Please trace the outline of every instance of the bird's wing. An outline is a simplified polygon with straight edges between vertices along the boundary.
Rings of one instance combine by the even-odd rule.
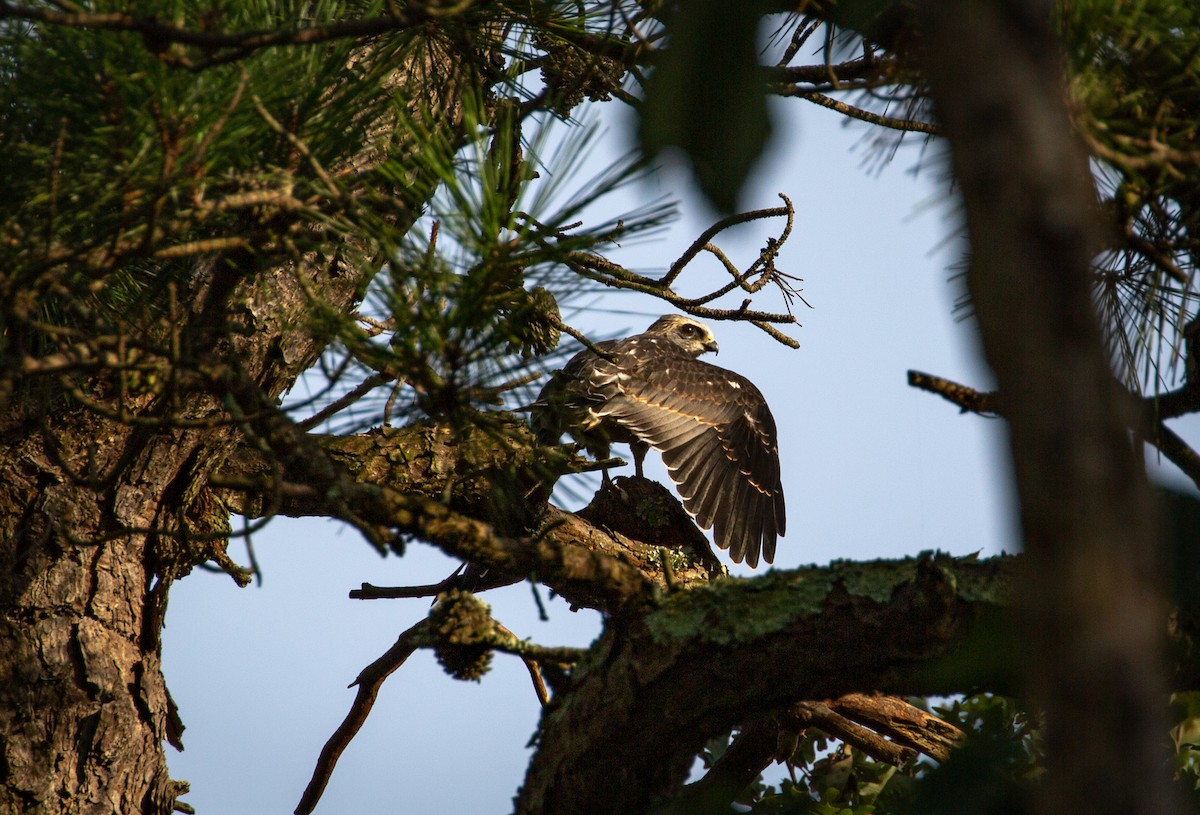
[[[590,409],[602,403],[612,395],[612,385],[616,377],[615,367],[610,361],[598,356],[588,348],[574,355],[561,370],[554,372],[531,407],[531,426],[541,442],[548,445],[557,443],[564,432],[576,432],[582,429],[578,426],[587,422]],[[597,342],[596,347],[607,353],[616,345],[616,341]]]
[[[645,443],[661,451],[663,459],[686,507],[703,529],[713,527],[716,544],[729,550],[733,559],[756,567],[761,553],[767,563],[773,560],[777,537],[785,532],[785,510],[780,477],[776,426],[765,400],[756,387],[742,376],[649,342],[627,346],[618,364],[617,391],[597,412],[623,425]]]

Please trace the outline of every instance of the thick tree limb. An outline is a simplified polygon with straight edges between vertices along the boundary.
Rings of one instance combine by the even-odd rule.
[[[454,510],[444,502],[373,482],[359,483],[238,370],[222,367],[212,372],[240,409],[248,437],[272,452],[287,479],[299,481],[319,494],[325,513],[351,523],[370,536],[389,530],[412,534],[435,544],[454,557],[486,565],[503,573],[535,577],[553,588],[572,604],[605,609],[611,613],[643,605],[653,599],[659,588],[621,551],[615,538],[600,531],[573,515],[550,509],[538,538],[504,536],[492,525]],[[564,538],[586,543],[581,546],[561,545]]]
[[[646,811],[654,797],[677,791],[703,741],[759,714],[809,699],[835,698],[851,691],[880,689],[898,693],[934,693],[957,690],[921,673],[921,665],[954,652],[972,623],[995,611],[1006,597],[1014,559],[975,562],[928,557],[905,561],[844,564],[772,574],[751,581],[727,580],[673,594],[645,618],[612,623],[585,663],[577,667],[570,692],[556,696],[544,714],[537,751],[517,801],[517,813],[636,812]]]
[[[418,533],[411,507],[454,519],[460,527],[482,530],[480,540],[491,540],[490,554],[476,548],[476,557],[467,556],[464,541],[452,535],[426,539],[452,554],[489,566],[488,585],[501,585],[534,576],[576,606],[613,611],[647,592],[706,582],[712,571],[711,555],[682,556],[665,548],[687,540],[698,546],[703,539],[672,497],[666,496],[678,513],[660,512],[650,514],[668,518],[681,530],[664,537],[642,523],[641,541],[621,533],[622,525],[584,514],[576,515],[526,497],[538,477],[546,478],[544,459],[523,423],[494,420],[490,427],[453,430],[444,425],[419,424],[403,428],[381,428],[356,437],[313,436],[296,432],[296,440],[287,443],[304,450],[285,476],[303,489],[272,487],[269,455],[247,444],[231,457],[216,478],[218,484],[238,484],[242,488],[222,490],[228,505],[252,517],[271,504],[279,514],[337,516],[338,509],[327,500],[326,480],[313,481],[313,456],[326,457],[332,471],[319,476],[325,480],[343,471],[355,486],[350,492],[338,492],[352,503],[361,499],[371,506],[354,506],[360,517],[385,527],[396,527],[397,519],[386,515],[388,500],[407,507],[408,531]],[[623,493],[642,496],[641,484],[626,490],[615,489],[598,497],[615,504]],[[578,569],[598,575],[594,591]],[[617,573],[626,577],[609,586],[615,593],[602,589]],[[576,565],[547,565],[561,558]],[[525,530],[526,524],[537,530],[532,540]],[[290,421],[281,412],[275,420],[285,425]],[[499,529],[512,529],[512,536],[496,535]],[[568,460],[564,470],[586,462]]]
[[[1091,295],[1090,260],[1102,243],[1095,221],[1096,195],[1085,154],[1073,133],[1064,102],[1063,70],[1051,29],[1052,4],[927,0],[917,5],[924,59],[965,205],[971,249],[968,283],[987,357],[1004,397],[1029,567],[1024,574],[1023,607],[1033,650],[1027,672],[1032,695],[1046,713],[1047,776],[1039,791],[1039,812],[1156,813],[1179,812],[1171,788],[1166,746],[1163,603],[1159,589],[1149,489],[1126,434],[1139,420],[1112,377]]]

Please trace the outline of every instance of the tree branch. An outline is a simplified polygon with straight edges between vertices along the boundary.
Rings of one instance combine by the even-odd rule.
[[[1020,3],[927,0],[917,5],[921,49],[939,115],[951,148],[955,176],[962,194],[972,252],[967,278],[986,356],[1003,393],[1028,561],[1020,604],[1031,643],[1026,676],[1031,697],[1046,714],[1047,774],[1038,791],[1038,812],[1178,813],[1166,742],[1163,611],[1150,490],[1127,435],[1141,420],[1112,374],[1092,296],[1091,260],[1104,244],[1098,224],[1094,179],[1066,109],[1061,54],[1054,32],[1054,6],[1050,1]]]
[[[1164,419],[1171,415],[1179,415],[1197,410],[1190,404],[1194,399],[1194,388],[1190,385],[1161,396],[1148,396],[1140,399],[1141,419],[1148,431],[1143,437],[1186,475],[1200,488],[1200,454],[1165,424]],[[908,385],[937,394],[957,405],[965,412],[1005,416],[1001,395],[997,392],[982,392],[944,378],[910,370],[908,374]],[[1130,401],[1139,401],[1135,396],[1129,395]]]
[[[950,750],[964,740],[964,734],[959,728],[898,698],[875,694],[854,693],[843,696],[828,703],[832,710],[853,721],[868,727],[873,731],[883,734],[893,741],[911,748],[931,757],[940,762],[949,758]]]
[[[835,698],[847,692],[870,689],[925,694],[959,690],[922,676],[920,666],[956,650],[973,623],[997,611],[1005,599],[1015,562],[1011,557],[982,562],[927,556],[920,559],[853,564],[773,573],[750,581],[727,580],[672,595],[645,618],[611,623],[587,662],[577,670],[571,692],[554,697],[543,718],[538,748],[517,801],[517,813],[638,812],[648,809],[652,796],[678,789],[704,741],[758,715],[808,699]]]
[[[43,7],[28,6],[0,0],[0,19],[12,18],[29,20],[57,26],[134,32],[141,35],[147,49],[165,61],[194,71],[240,59],[257,50],[268,47],[313,45],[337,39],[357,39],[414,27],[442,17],[437,11],[444,7],[435,3],[425,7],[411,3],[400,6],[393,3],[389,14],[360,20],[351,20],[305,27],[265,29],[236,32],[188,28],[163,22],[153,15],[141,15],[119,12],[66,12]],[[209,56],[196,62],[167,49],[173,44],[197,47]],[[487,0],[480,0],[471,6],[485,5]]]
[[[321,750],[313,775],[294,811],[295,815],[307,815],[313,811],[323,792],[341,755],[365,722],[373,706],[383,682],[413,654],[430,627],[430,620],[426,618],[405,631],[398,638],[395,644],[376,660],[361,671],[351,686],[358,686],[356,697],[346,717]]]
[[[665,563],[660,548],[630,541],[619,534],[603,531],[575,515],[545,505],[536,536],[525,536],[518,527],[508,530],[463,513],[443,501],[389,486],[379,473],[359,472],[360,482],[310,436],[306,434],[255,385],[234,369],[222,368],[210,372],[244,416],[244,429],[253,445],[261,445],[279,464],[286,479],[307,485],[320,498],[316,510],[352,524],[380,546],[382,532],[409,533],[438,546],[452,556],[485,565],[507,575],[534,576],[576,606],[598,608],[612,614],[645,606],[662,588],[707,579],[707,572],[697,565]],[[522,491],[537,489],[536,482]]]
[[[384,491],[384,495],[402,495],[407,502],[425,501],[439,513],[451,513],[463,523],[483,525],[495,546],[543,553],[519,569],[510,556],[494,552],[495,559],[465,557],[461,540],[446,548],[444,539],[426,539],[450,553],[489,566],[485,584],[463,579],[462,588],[481,590],[534,577],[576,606],[614,610],[623,602],[657,585],[659,591],[707,582],[713,570],[713,556],[702,547],[703,538],[675,500],[658,485],[629,478],[630,486],[601,494],[596,509],[575,514],[535,501],[529,494],[539,478],[553,480],[556,468],[573,470],[591,463],[573,457],[548,463],[522,421],[491,416],[486,427],[457,427],[429,422],[401,428],[378,428],[357,436],[343,437],[300,434],[301,456],[322,456],[345,472],[357,491]],[[271,454],[246,444],[229,457],[213,481],[225,487],[221,495],[231,509],[254,518],[271,504],[282,515],[339,517],[323,488],[308,481],[305,469],[288,470],[286,485],[272,483]],[[663,518],[666,528],[653,527],[642,520],[633,527],[615,514],[622,501],[660,500],[664,504],[653,516]],[[444,581],[446,585],[392,589],[364,587],[351,595],[364,598],[430,595],[456,581]],[[626,576],[614,595],[604,588],[617,574]],[[599,592],[590,591],[584,576],[588,571],[597,575]],[[562,557],[576,566],[547,568],[548,561]],[[372,522],[387,526],[396,519],[371,515]],[[684,555],[670,551],[681,546],[689,547]],[[369,510],[357,508],[361,520]],[[512,538],[495,535],[504,529]]]

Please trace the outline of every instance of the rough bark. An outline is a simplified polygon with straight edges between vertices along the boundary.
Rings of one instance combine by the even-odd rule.
[[[190,392],[171,412],[152,395],[128,397],[123,407],[142,419],[162,418],[162,422],[130,422],[78,407],[60,393],[33,410],[28,403],[10,406],[1,423],[5,453],[0,459],[0,812],[165,815],[173,810],[177,792],[167,773],[163,741],[178,741],[181,726],[169,700],[160,665],[159,634],[170,582],[219,553],[223,511],[210,505],[202,487],[239,437],[236,425],[173,426],[172,419],[198,420],[222,414],[225,408],[219,388]],[[197,266],[182,297],[181,330],[198,365],[230,360],[267,400],[275,399],[315,358],[324,343],[304,329],[314,294],[330,309],[349,311],[374,270],[342,263],[335,250],[330,257],[309,256],[303,263],[262,270],[252,258],[227,257]],[[99,375],[83,384],[84,394],[103,408],[116,409],[121,398],[111,380]],[[448,79],[469,62],[460,58],[438,70],[438,109],[453,110],[457,83]],[[346,167],[365,167],[380,156],[379,145],[356,145],[364,152],[347,158]],[[413,178],[407,201],[431,188],[431,179]],[[456,116],[438,118],[448,140],[455,138]],[[358,255],[371,256],[371,245],[350,247]]]
[[[181,459],[140,456],[123,468],[123,485],[94,491],[77,486],[47,450],[47,433],[36,432],[22,441],[10,436],[4,440],[11,453],[1,478],[4,498],[0,519],[4,533],[0,558],[0,655],[0,722],[4,767],[0,810],[11,812],[169,812],[175,799],[161,748],[170,714],[156,648],[145,630],[151,603],[148,534],[113,535],[120,522],[145,529],[155,523],[159,501],[149,491],[168,487],[179,470]],[[56,422],[53,445],[79,467],[96,438],[107,441],[88,464],[97,475],[107,475],[132,448],[144,448],[132,431],[78,412]]]
[[[497,574],[508,555],[478,562],[493,574],[489,587],[525,580],[533,575],[575,606],[611,612],[621,606],[646,600],[645,592],[705,583],[721,569],[710,548],[677,499],[661,485],[646,479],[619,477],[598,492],[589,506],[574,514],[545,503],[548,487],[560,472],[591,466],[590,462],[541,449],[522,420],[494,415],[483,424],[457,428],[426,421],[400,428],[381,427],[356,436],[306,435],[292,446],[307,450],[297,458],[308,463],[325,454],[365,491],[348,495],[354,513],[386,526],[393,522],[375,502],[377,487],[408,497],[423,496],[472,521],[486,524],[497,548],[530,549],[540,543],[549,560],[554,552],[588,553],[623,564],[645,580],[630,580],[627,594],[608,592],[598,570],[594,587],[576,577],[570,580],[548,561],[536,562],[532,571],[516,571],[506,576]],[[221,491],[226,506],[253,519],[267,511],[290,517],[327,517],[338,512],[317,488],[277,482],[269,455],[243,444],[212,479],[229,487]],[[472,586],[469,573],[462,586]],[[310,478],[300,470],[296,479]],[[455,542],[444,542],[454,552]]]
[[[1033,647],[1027,675],[1030,691],[1046,714],[1047,777],[1040,793],[1039,812],[1162,813],[1177,811],[1171,792],[1166,740],[1164,660],[1164,602],[1159,590],[1150,497],[1141,464],[1127,435],[1139,419],[1112,376],[1090,291],[1089,264],[1100,243],[1095,219],[1096,199],[1085,153],[1074,134],[1067,113],[1062,68],[1051,30],[1052,4],[928,0],[919,6],[925,60],[965,205],[971,249],[968,283],[987,358],[1003,392],[1029,567],[1023,574],[1023,603]]]
[[[158,429],[136,427],[77,408],[56,411],[39,427],[18,426],[7,433],[0,477],[5,497],[0,513],[2,577],[0,581],[0,655],[0,729],[8,772],[0,789],[0,811],[35,813],[80,812],[171,812],[176,794],[167,774],[162,742],[170,736],[171,711],[159,661],[159,633],[170,583],[215,554],[220,519],[195,515],[209,471],[228,452],[233,429]],[[243,282],[233,296],[255,305],[257,339],[240,350],[245,368],[277,389],[300,372],[305,350],[297,342],[292,364],[281,361],[260,338],[283,336],[281,326],[294,324],[308,306],[303,297],[269,277]],[[329,286],[328,295],[347,306],[357,287],[349,280]],[[189,400],[188,411],[198,418],[219,409],[215,400],[199,397]]]
[[[802,700],[832,698],[858,690],[929,694],[960,689],[961,676],[943,686],[921,670],[933,659],[962,644],[966,631],[1003,603],[1013,562],[1010,558],[981,563],[926,558],[903,561],[849,564],[771,574],[752,581],[729,580],[673,594],[647,616],[614,621],[574,674],[569,692],[557,696],[544,714],[535,755],[517,800],[517,813],[606,813],[645,812],[657,798],[676,794],[704,740],[768,711]]]

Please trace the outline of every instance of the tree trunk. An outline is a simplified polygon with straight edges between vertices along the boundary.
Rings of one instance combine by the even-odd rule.
[[[179,539],[147,531],[168,524],[185,504],[193,478],[193,462],[208,440],[202,437],[175,438],[163,433],[147,440],[146,434],[78,409],[19,439],[20,430],[7,434],[3,476],[0,604],[5,610],[0,633],[0,731],[3,735],[3,776],[0,788],[0,811],[31,813],[88,812],[171,812],[176,794],[167,773],[162,741],[179,738],[161,669],[158,635],[170,579],[194,557]]]
[[[1045,713],[1046,778],[1039,789],[1038,813],[1165,813],[1178,811],[1170,771],[1164,681],[1166,603],[1160,589],[1150,493],[1128,429],[1139,425],[1136,409],[1113,377],[1092,295],[1091,260],[1102,244],[1096,218],[1096,195],[1087,159],[1067,117],[1062,65],[1052,29],[1053,3],[1017,4],[929,0],[919,6],[927,66],[940,118],[944,122],[964,203],[972,248],[968,283],[986,354],[1005,402],[1027,559],[1022,600],[1032,653],[1026,668],[1030,695]]]
[[[207,427],[177,422],[223,416],[222,394],[208,382],[173,406],[163,394],[130,395],[117,389],[115,375],[103,374],[72,383],[97,410],[79,406],[79,399],[36,382],[0,416],[0,622],[0,813],[85,813],[164,815],[174,810],[177,791],[167,772],[163,740],[178,744],[181,729],[161,671],[159,636],[171,583],[203,561],[223,560],[228,512],[204,485],[241,436],[237,426],[226,422]],[[324,344],[304,330],[314,294],[331,310],[350,313],[377,267],[344,264],[335,248],[326,257],[309,256],[298,266],[260,270],[253,257],[240,264],[227,256],[199,264],[181,297],[180,333],[192,341],[191,365],[234,365],[247,374],[270,400],[281,395],[316,358]],[[461,139],[458,94],[478,57],[428,47],[415,53],[422,65],[396,69],[398,92],[439,113],[427,126],[449,144]],[[383,144],[391,151],[413,150],[412,140],[396,139],[391,119],[376,127],[379,143],[353,146],[341,170],[343,182],[383,158]],[[413,172],[402,201],[420,201],[432,191],[434,180]],[[351,248],[357,257],[378,256],[378,249],[364,243]]]

